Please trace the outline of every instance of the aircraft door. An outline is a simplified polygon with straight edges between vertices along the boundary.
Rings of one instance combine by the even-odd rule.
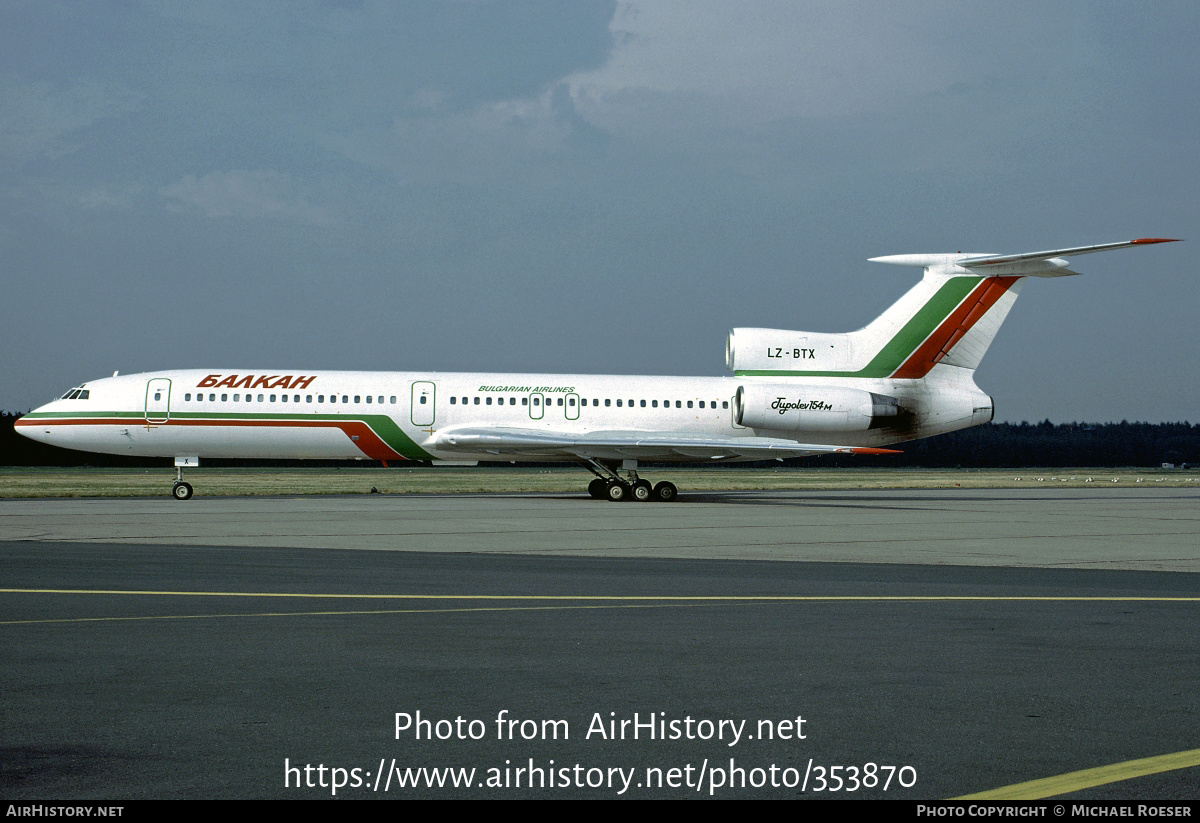
[[[565,415],[567,420],[577,420],[579,417],[579,395],[570,392],[566,397]]]
[[[529,412],[531,419],[542,419],[544,414],[544,396],[540,393],[532,393],[529,399]]]
[[[147,382],[145,401],[145,418],[148,423],[166,423],[169,418],[171,380],[166,378],[153,378]]]
[[[436,389],[434,383],[426,381],[417,381],[412,384],[410,412],[410,418],[412,423],[417,426],[430,426],[435,422],[436,414],[435,402],[436,398]]]

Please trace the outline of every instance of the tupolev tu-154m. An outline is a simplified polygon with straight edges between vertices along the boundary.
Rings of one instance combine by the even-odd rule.
[[[1162,237],[1011,255],[971,253],[895,255],[871,259],[876,262],[923,268],[923,278],[872,323],[857,331],[839,334],[737,327],[727,335],[726,366],[733,376],[707,377],[338,371],[286,369],[189,369],[114,376],[84,383],[16,421],[17,431],[32,439],[67,448],[118,455],[174,457],[177,471],[172,495],[184,501],[194,494],[182,471],[206,458],[373,459],[383,461],[575,461],[597,475],[588,488],[593,498],[673,501],[678,488],[665,479],[654,485],[637,474],[638,463],[705,463],[760,460],[832,453],[863,454],[895,453],[888,445],[989,422],[995,412],[992,398],[977,387],[973,374],[1027,278],[1072,275],[1065,257],[1171,241]]]

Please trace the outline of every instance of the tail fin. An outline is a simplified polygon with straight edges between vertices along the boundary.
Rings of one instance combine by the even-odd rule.
[[[873,258],[874,262],[924,267],[924,278],[867,327],[847,334],[820,334],[770,329],[733,329],[727,343],[727,366],[739,376],[888,378],[919,379],[941,364],[975,370],[1016,299],[1025,276],[1051,277],[1074,274],[1063,257],[1162,242],[1174,242],[1164,238],[1146,238],[1125,242],[1010,255],[966,254],[901,255]]]
[[[927,266],[922,280],[875,321],[859,332],[864,348],[877,350],[863,376],[911,379],[923,378],[939,363],[975,370],[1016,299],[1023,281],[1017,276],[986,277],[953,274],[937,266]]]

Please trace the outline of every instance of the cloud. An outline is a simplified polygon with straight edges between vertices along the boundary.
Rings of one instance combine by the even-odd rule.
[[[170,208],[175,210],[194,209],[211,218],[279,219],[313,225],[325,225],[331,222],[331,216],[296,193],[295,186],[287,175],[271,170],[233,170],[211,172],[199,178],[190,174],[178,182],[163,188],[161,192],[170,202]]]
[[[682,125],[716,131],[749,131],[778,121],[834,119],[901,112],[951,88],[1034,73],[1044,64],[1044,43],[1053,41],[1058,60],[1068,64],[1080,37],[1071,27],[1086,24],[1086,10],[1067,9],[1040,14],[1036,39],[1021,29],[1020,16],[1010,20],[1006,8],[988,9],[971,4],[933,3],[897,5],[847,2],[733,4],[703,0],[685,7],[634,0],[623,0],[609,25],[615,47],[602,67],[575,73],[568,80],[578,111],[596,125],[618,135],[667,135],[680,133]]]
[[[116,187],[102,187],[91,189],[77,196],[77,201],[84,209],[125,209],[130,207],[139,194],[143,193],[143,187],[135,184]]]
[[[0,120],[0,154],[18,158],[41,157],[52,158],[75,152],[82,143],[67,138],[102,120],[119,116],[137,109],[141,105],[142,95],[118,87],[89,80],[78,80],[65,85],[46,82],[21,83],[8,79],[0,79],[0,110],[4,113]]]

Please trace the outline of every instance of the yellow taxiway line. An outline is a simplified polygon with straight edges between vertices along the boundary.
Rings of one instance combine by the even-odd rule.
[[[955,800],[1032,800],[1052,797],[1098,786],[1162,772],[1200,766],[1200,749],[1184,751],[1128,761],[1025,782],[978,793],[951,798]]]

